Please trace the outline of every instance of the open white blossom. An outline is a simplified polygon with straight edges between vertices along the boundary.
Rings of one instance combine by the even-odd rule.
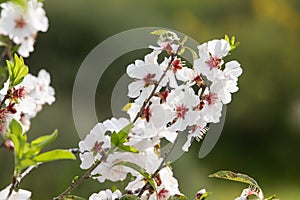
[[[154,177],[155,182],[159,200],[166,200],[171,196],[175,195],[179,195],[181,194],[178,187],[179,187],[178,182],[173,176],[173,174],[172,170],[168,167],[163,167],[160,171],[156,177]],[[131,182],[126,186],[126,190],[134,193],[138,191],[146,184],[146,182],[142,175],[139,175],[135,180]],[[152,190],[150,194],[148,190],[145,190],[141,197],[142,200],[157,200],[156,195]]]
[[[1,8],[2,8],[1,12],[0,23],[0,34],[6,35],[17,44],[21,45],[18,51],[18,53],[24,57],[28,57],[30,52],[34,51],[33,50],[34,41],[36,36],[39,31],[46,32],[48,28],[48,20],[46,16],[45,10],[43,8],[43,4],[37,0],[27,0],[24,7],[14,2],[9,2],[1,4]]]
[[[194,109],[200,102],[199,98],[195,93],[192,88],[186,87],[178,89],[180,88],[172,90],[166,100],[166,104],[170,107],[172,111],[171,112],[173,116],[173,119],[177,119],[176,120],[169,128],[170,131],[181,131],[185,130],[188,125],[192,125],[194,123],[195,119],[198,114]]]
[[[249,198],[247,197],[251,195],[255,195],[260,199],[258,200],[263,200],[264,198],[263,192],[261,191],[255,191],[250,188],[247,188],[243,190],[239,198],[238,196],[235,200],[246,200]]]
[[[93,193],[89,198],[89,200],[117,200],[122,197],[122,193],[118,190],[117,190],[113,192],[109,189],[105,189],[107,190],[103,190],[98,193]]]
[[[107,120],[102,123],[97,123],[94,127],[90,132],[85,138],[84,140],[79,142],[80,156],[81,162],[82,160],[80,167],[83,169],[87,169],[92,166],[93,163],[97,160],[101,159],[101,158],[111,146],[110,140],[110,136],[105,134],[108,131],[112,132],[114,131],[118,132],[123,128],[129,123],[127,119],[122,118],[118,119],[112,118],[111,120]]]
[[[199,52],[199,59],[195,60],[194,63],[195,70],[200,74],[201,73],[206,76],[208,80],[213,81],[218,78],[222,77],[222,70],[220,69],[224,62],[222,59],[227,55],[230,49],[230,45],[229,44],[226,40],[222,39],[220,40],[213,40],[198,46]]]

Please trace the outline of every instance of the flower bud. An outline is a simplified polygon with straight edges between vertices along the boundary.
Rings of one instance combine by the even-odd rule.
[[[14,151],[14,143],[10,140],[6,140],[3,144],[4,147],[11,151]]]

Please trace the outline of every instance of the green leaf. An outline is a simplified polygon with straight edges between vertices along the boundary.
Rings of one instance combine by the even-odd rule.
[[[273,195],[269,197],[265,198],[265,200],[272,200],[276,198],[276,194]]]
[[[124,144],[123,143],[127,142],[127,139],[128,135],[130,132],[134,124],[132,123],[129,124],[121,130],[118,133],[114,132],[113,133],[111,136],[111,143],[118,147],[120,147]]]
[[[142,200],[140,198],[132,194],[126,194],[119,199],[121,200]]]
[[[234,50],[235,49],[240,45],[240,43],[235,41],[235,37],[233,35],[231,38],[227,35],[225,33],[225,38],[224,38],[230,45],[230,51]]]
[[[193,60],[194,60],[198,59],[198,55],[192,48],[185,46],[185,50],[186,49],[191,53]]]
[[[83,198],[78,196],[72,195],[67,195],[61,198],[58,199],[60,200],[87,200]]]
[[[51,143],[57,138],[58,134],[58,130],[55,130],[51,135],[47,135],[39,137],[32,141],[30,145],[30,148],[34,149],[35,153],[37,154],[46,146]]]
[[[187,42],[188,38],[189,37],[185,35],[181,42],[181,44],[185,44],[183,43]]]
[[[31,159],[27,158],[28,159],[22,159],[19,164],[18,169],[21,170],[28,168],[26,167],[37,165],[37,162]]]
[[[119,149],[121,149],[125,151],[135,153],[139,153],[139,151],[137,149],[132,146],[129,146],[121,145],[120,144]]]
[[[7,64],[10,80],[10,87],[13,87],[17,85],[22,82],[24,78],[28,73],[29,69],[28,68],[24,63],[24,61],[22,57],[20,56],[19,58],[17,54],[14,54],[14,63],[11,62],[7,60],[6,62]]]
[[[79,178],[79,176],[75,176],[72,180],[71,184],[72,182],[72,184],[76,182]]]
[[[203,200],[208,199],[206,198],[212,194],[213,193],[209,192],[204,192],[206,193],[203,193],[199,200]]]
[[[27,1],[25,0],[0,0],[0,3],[11,2],[15,3],[16,4],[20,5],[20,6],[25,8],[27,4]]]
[[[70,159],[75,160],[76,158],[74,154],[67,150],[60,149],[56,149],[56,150],[49,151],[38,155],[38,156],[35,157],[35,161],[38,162],[48,162],[57,160],[66,159]]]
[[[232,181],[240,182],[255,186],[255,188],[256,186],[259,190],[260,188],[257,182],[252,178],[247,175],[239,173],[237,173],[230,171],[219,171],[213,174],[209,175],[209,177],[218,178],[224,179]]]
[[[187,200],[187,198],[183,195],[176,195],[169,197],[168,200]]]
[[[185,51],[185,49],[187,48],[183,47],[179,50],[178,55],[182,55]]]
[[[22,134],[22,127],[19,123],[19,122],[14,119],[13,118],[8,127],[8,138],[10,138],[14,144],[15,154],[16,157],[20,159],[22,157],[25,146],[26,146],[27,136],[26,134]]]
[[[19,122],[14,119],[13,118],[9,125],[9,133],[17,136],[17,137],[21,135],[22,135],[23,130],[21,124],[20,126]]]
[[[157,31],[153,31],[149,34],[156,35],[162,35],[170,31],[166,30],[155,30]]]

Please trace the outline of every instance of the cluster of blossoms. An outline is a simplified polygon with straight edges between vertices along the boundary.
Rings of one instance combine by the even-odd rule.
[[[41,111],[42,107],[46,103],[50,105],[55,101],[55,93],[54,89],[50,85],[50,74],[46,70],[42,69],[39,72],[37,77],[31,74],[27,74],[24,78],[23,82],[13,87],[9,87],[10,80],[9,79],[4,83],[4,87],[0,91],[0,98],[2,102],[0,112],[0,134],[6,134],[7,130],[7,126],[11,119],[15,119],[20,122],[23,127],[23,131],[26,132],[30,129],[30,119],[34,118],[39,111]]]
[[[198,141],[203,138],[211,123],[219,123],[223,106],[230,103],[232,99],[231,95],[238,91],[237,83],[242,71],[239,63],[234,60],[225,63],[224,58],[237,46],[228,39],[214,40],[198,45],[198,55],[190,67],[181,58],[183,51],[188,50],[195,54],[189,47],[185,46],[186,38],[182,40],[173,32],[160,30],[155,32],[159,37],[157,42],[158,46],[150,46],[151,52],[141,60],[137,60],[127,67],[127,75],[135,80],[128,86],[128,95],[131,99],[130,103],[125,106],[129,119],[122,118],[118,119],[113,118],[97,124],[83,140],[79,142],[79,155],[82,169],[88,169],[86,174],[76,181],[64,192],[58,196],[55,200],[65,199],[67,195],[85,179],[92,177],[102,183],[107,180],[115,182],[125,180],[129,175],[133,178],[124,189],[124,191],[107,189],[91,195],[88,200],[106,200],[129,199],[151,200],[186,199],[180,191],[178,182],[174,176],[168,158],[172,148],[165,155],[161,155],[161,141],[165,140],[175,146],[179,134],[185,134],[186,139],[185,144],[180,148],[187,153],[194,137]],[[35,117],[45,104],[51,105],[55,100],[55,91],[50,85],[50,74],[42,68],[37,76],[28,73],[28,68],[24,63],[23,58],[16,55],[12,59],[12,54],[16,49],[19,56],[28,57],[33,50],[38,31],[46,32],[48,28],[48,21],[43,5],[40,0],[10,0],[1,2],[0,31],[0,41],[4,49],[0,59],[7,58],[9,77],[0,91],[0,134],[5,140],[0,147],[6,147],[15,152],[15,168],[12,183],[0,192],[0,200],[27,200],[31,198],[31,192],[18,188],[21,179],[35,167],[44,162],[62,159],[75,159],[73,152],[66,150],[56,150],[39,154],[43,147],[55,139],[57,133],[40,137],[28,144],[26,132],[30,129],[30,120]],[[235,200],[245,200],[253,196],[261,200],[265,199],[260,189],[249,187]],[[195,200],[203,200],[210,194],[203,189],[196,194]],[[74,195],[67,198],[74,199]]]
[[[115,181],[123,181],[129,173],[136,178],[126,186],[125,193],[137,196],[141,199],[156,199],[163,200],[173,196],[181,196],[177,182],[170,167],[166,163],[167,159],[160,154],[160,143],[163,138],[171,143],[175,144],[178,134],[186,134],[187,140],[182,147],[182,151],[188,151],[193,138],[202,139],[203,130],[207,130],[210,123],[219,123],[223,105],[231,103],[231,94],[238,90],[237,84],[238,78],[243,72],[238,61],[230,61],[224,64],[224,57],[228,55],[232,47],[227,40],[213,40],[198,46],[199,58],[194,60],[193,67],[188,67],[180,57],[180,53],[185,47],[176,34],[168,31],[160,35],[158,42],[159,47],[150,46],[152,52],[145,56],[143,60],[137,60],[127,67],[127,75],[135,80],[128,87],[128,96],[133,100],[127,106],[126,110],[130,118],[129,120],[123,118],[119,119],[112,118],[96,125],[79,145],[80,149],[81,169],[87,169],[95,165],[92,175],[102,174],[96,178],[100,183],[106,180]],[[119,151],[112,147],[112,135],[119,132],[131,123],[132,127],[126,136],[124,144],[134,148],[134,152]],[[109,190],[105,190],[93,195],[89,199],[117,199],[121,195],[119,191],[115,193]],[[142,174],[128,163],[141,167],[145,173],[152,175],[152,183]],[[165,55],[162,62],[159,62],[159,56]]]
[[[43,4],[37,0],[24,0],[21,4],[16,1],[10,1],[6,3],[1,4],[2,11],[1,9],[0,26],[0,35],[8,36],[15,44],[19,45],[18,52],[22,57],[28,57],[30,52],[33,52],[35,40],[39,31],[46,32],[48,28],[48,19],[45,14],[45,10],[43,8]]]

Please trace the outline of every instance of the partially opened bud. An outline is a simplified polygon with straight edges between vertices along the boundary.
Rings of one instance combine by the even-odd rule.
[[[10,140],[6,140],[3,144],[4,147],[11,151],[14,151],[14,145],[12,141]]]

